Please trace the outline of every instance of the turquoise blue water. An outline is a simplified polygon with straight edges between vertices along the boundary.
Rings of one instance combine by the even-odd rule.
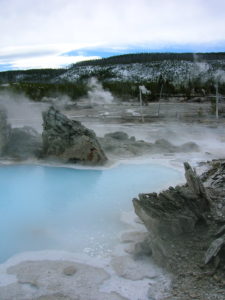
[[[126,225],[120,221],[121,213],[132,210],[132,198],[136,196],[141,192],[149,192],[158,190],[168,184],[179,179],[180,173],[173,169],[157,165],[121,165],[117,167],[105,170],[89,170],[25,165],[0,167],[0,239],[1,243],[0,250],[0,263],[14,254],[25,251],[35,250],[54,249],[88,253],[90,255],[101,255],[110,251],[117,241],[119,232],[125,229]]]

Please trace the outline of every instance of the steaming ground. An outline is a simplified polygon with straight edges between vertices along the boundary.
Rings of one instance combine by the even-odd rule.
[[[187,142],[195,142],[200,148],[200,152],[191,153],[187,154],[169,153],[163,155],[159,153],[154,155],[146,153],[142,159],[146,158],[182,161],[186,160],[190,162],[195,161],[207,160],[216,158],[220,158],[224,156],[225,137],[224,125],[225,123],[224,119],[216,120],[214,116],[200,118],[191,112],[195,111],[190,104],[180,104],[180,108],[182,111],[186,109],[186,113],[190,111],[190,115],[188,119],[182,118],[178,119],[169,117],[169,118],[162,117],[160,118],[152,117],[146,118],[146,122],[142,123],[139,115],[131,117],[129,114],[131,110],[138,114],[139,107],[128,103],[124,105],[115,104],[100,106],[97,108],[66,111],[65,112],[70,118],[79,119],[86,126],[94,130],[99,137],[103,137],[107,133],[118,131],[126,132],[130,136],[135,136],[136,140],[142,140],[153,143],[158,139],[165,139],[173,144],[178,146]],[[171,112],[177,110],[177,106],[175,103],[170,105]],[[206,112],[208,109],[208,104],[200,104]],[[125,157],[112,157],[113,160],[122,159]],[[147,108],[151,111],[151,106]],[[195,103],[194,108],[196,108]]]
[[[125,299],[132,300],[163,299],[167,294],[171,278],[149,260],[133,261],[129,255],[129,249],[132,244],[140,235],[145,233],[144,227],[138,223],[133,213],[123,216],[123,221],[129,224],[130,228],[129,232],[121,236],[121,242],[116,248],[110,257],[91,258],[87,254],[79,255],[58,251],[48,251],[25,253],[16,256],[0,266],[0,298],[5,300],[10,299],[24,300],[29,299],[58,299],[101,300],[116,300]],[[167,103],[161,107],[162,118],[155,115],[159,104],[152,104],[145,109],[145,124],[140,121],[140,109],[137,104],[127,103],[123,105],[119,104],[108,94],[103,94],[102,103],[95,103],[89,99],[68,110],[64,110],[68,117],[80,120],[83,124],[95,131],[98,137],[107,133],[117,131],[124,131],[129,135],[148,142],[153,142],[158,139],[163,138],[176,145],[191,141],[197,143],[200,147],[200,153],[177,154],[173,153],[149,155],[148,153],[139,158],[127,157],[126,161],[140,163],[153,161],[180,168],[184,160],[195,164],[200,161],[224,157],[225,136],[223,119],[216,121],[214,117],[208,116],[209,104],[179,104]],[[4,95],[0,94],[0,103],[8,112],[9,122],[13,127],[32,126],[39,132],[43,131],[41,114],[52,102],[61,108],[72,104],[69,99],[65,99],[62,106],[59,99],[50,99],[49,103],[31,103],[25,96]],[[93,87],[90,96],[93,100],[101,89],[96,82],[92,82]],[[204,116],[200,119],[196,112],[201,107]],[[126,159],[122,157],[109,157],[115,162]],[[164,118],[167,111],[169,118]],[[87,284],[82,287],[84,280]],[[186,117],[182,115],[185,110]]]
[[[154,142],[158,139],[163,138],[176,145],[180,145],[190,141],[195,142],[199,145],[201,150],[199,154],[195,154],[197,158],[207,159],[223,157],[223,151],[225,140],[224,123],[224,119],[216,121],[214,116],[209,115],[210,107],[209,103],[194,104],[188,103],[161,103],[161,117],[155,117],[158,109],[158,104],[152,104],[144,108],[146,122],[141,123],[140,108],[137,103],[126,103],[122,105],[114,99],[110,93],[103,90],[101,85],[93,78],[90,83],[91,89],[89,93],[89,97],[84,101],[82,100],[74,106],[68,97],[46,99],[46,102],[38,103],[31,102],[24,96],[5,93],[0,93],[0,105],[7,111],[9,123],[14,127],[31,126],[40,133],[42,132],[42,112],[46,110],[52,104],[65,113],[69,118],[79,120],[89,128],[94,130],[99,137],[105,136],[104,134],[116,131],[124,131],[130,136],[135,136],[137,140],[143,140],[149,142]],[[200,107],[203,115],[200,119],[197,113]],[[65,107],[73,107],[65,110]],[[181,155],[174,154],[173,157]]]

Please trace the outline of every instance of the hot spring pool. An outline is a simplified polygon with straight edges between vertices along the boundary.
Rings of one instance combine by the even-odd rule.
[[[28,165],[6,166],[0,167],[0,236],[1,240],[0,255],[0,263],[14,254],[25,251],[51,249],[63,250],[87,253],[91,255],[101,255],[111,251],[113,247],[118,241],[118,234],[127,228],[125,224],[120,221],[121,212],[133,210],[132,203],[132,198],[138,195],[138,193],[156,191],[180,179],[180,173],[176,170],[164,166],[147,164],[129,165],[124,164],[110,169],[102,170],[94,170]]]

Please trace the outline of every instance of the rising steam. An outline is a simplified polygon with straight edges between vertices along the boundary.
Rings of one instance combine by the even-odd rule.
[[[88,93],[88,98],[91,104],[93,105],[97,105],[112,104],[112,103],[114,99],[113,95],[108,91],[104,90],[102,84],[94,77],[90,79],[88,85],[89,89],[90,89]]]

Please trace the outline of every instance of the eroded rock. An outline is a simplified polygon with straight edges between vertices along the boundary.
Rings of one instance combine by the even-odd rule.
[[[215,259],[218,255],[218,257],[220,256],[220,252],[224,252],[225,248],[225,234],[220,237],[214,240],[210,245],[210,246],[207,251],[205,255],[205,264],[209,263],[212,259]]]
[[[46,158],[55,158],[63,161],[64,162],[70,162],[86,164],[93,165],[100,165],[104,164],[107,160],[106,156],[103,151],[100,145],[94,132],[90,130],[83,126],[80,122],[68,119],[67,117],[59,112],[55,108],[51,107],[49,110],[43,113],[43,131],[42,135],[43,141],[43,156]]]
[[[188,163],[184,163],[185,175],[187,183],[181,186],[172,187],[160,193],[140,194],[138,199],[133,200],[135,211],[149,231],[149,237],[135,246],[144,246],[152,251],[153,258],[161,265],[167,268],[176,274],[180,274],[186,278],[190,278],[193,270],[194,270],[203,277],[207,274],[214,274],[218,269],[219,279],[222,275],[225,264],[225,213],[224,209],[225,205],[225,165],[224,160],[220,160],[206,163],[209,167],[207,171],[199,177]],[[190,273],[183,275],[185,269],[188,269]],[[201,265],[208,270],[203,272]],[[134,249],[130,253],[135,253]],[[205,278],[203,282],[208,282]],[[183,282],[187,283],[184,278]]]
[[[138,199],[133,199],[133,203],[136,213],[149,231],[150,237],[150,245],[153,256],[160,264],[166,264],[168,261],[174,250],[170,241],[180,235],[191,232],[193,231],[197,222],[205,222],[205,215],[210,209],[209,202],[210,204],[209,196],[196,172],[192,169],[188,163],[184,163],[185,171],[185,175],[187,180],[187,184],[182,186],[171,187],[167,190],[159,193],[140,194]]]

